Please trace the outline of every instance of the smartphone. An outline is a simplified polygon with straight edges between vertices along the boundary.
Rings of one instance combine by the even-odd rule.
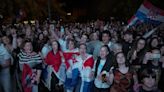
[[[160,57],[160,54],[152,54],[152,58],[151,56],[152,60],[157,61],[159,61]]]

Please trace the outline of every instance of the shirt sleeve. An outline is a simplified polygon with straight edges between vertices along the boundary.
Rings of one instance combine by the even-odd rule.
[[[12,59],[10,60],[11,64],[12,65],[14,61],[10,53],[9,53],[6,49],[4,57],[4,61],[9,60],[7,59]]]
[[[61,47],[62,51],[66,51],[67,47],[66,49],[66,41],[62,39],[60,39],[58,40]]]
[[[6,51],[5,50],[4,60],[7,60],[11,58],[11,55]]]
[[[94,61],[94,67],[93,65],[92,71],[95,72],[96,64],[96,62],[97,60]]]

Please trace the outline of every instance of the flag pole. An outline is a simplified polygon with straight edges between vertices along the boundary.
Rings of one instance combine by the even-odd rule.
[[[144,37],[142,38],[147,38],[151,36],[157,29],[164,26],[164,23],[163,23],[158,26],[154,28],[150,31],[142,36]]]
[[[50,0],[48,0],[48,17],[50,21],[51,19],[51,11],[50,4]]]

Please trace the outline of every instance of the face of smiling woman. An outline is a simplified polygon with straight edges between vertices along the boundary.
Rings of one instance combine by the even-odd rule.
[[[79,50],[81,55],[87,54],[86,53],[86,47],[83,43],[82,45],[81,43],[80,48]]]
[[[73,41],[69,41],[68,44],[68,48],[69,50],[73,50],[75,48],[74,43]]]
[[[31,53],[33,50],[32,43],[30,42],[26,42],[24,46],[24,51],[27,53]]]
[[[137,44],[137,48],[140,50],[144,48],[145,46],[145,40],[140,39]]]
[[[109,52],[107,48],[108,47],[103,46],[102,48],[101,46],[100,53],[100,57],[103,59],[105,59]]]
[[[57,52],[58,50],[58,43],[55,41],[52,42],[52,47],[53,51]]]

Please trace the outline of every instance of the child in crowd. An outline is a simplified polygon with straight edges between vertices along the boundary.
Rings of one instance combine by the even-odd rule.
[[[141,83],[137,89],[136,88],[135,92],[161,92],[156,84],[157,78],[156,73],[151,69],[144,69],[141,74],[142,78],[141,76]]]

